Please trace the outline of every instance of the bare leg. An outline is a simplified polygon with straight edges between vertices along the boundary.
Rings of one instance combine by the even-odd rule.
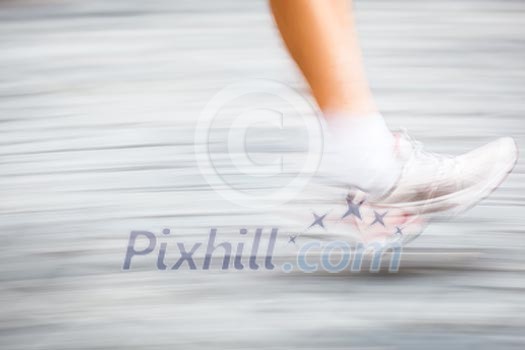
[[[356,115],[365,115],[377,112],[363,67],[361,52],[358,42],[351,8],[349,8],[347,0],[270,0],[272,11],[283,39],[289,51],[304,75],[321,110],[327,114],[335,113],[349,116]]]
[[[399,216],[403,217],[454,209],[459,212],[475,204],[497,187],[514,167],[518,152],[515,141],[511,138],[502,138],[465,155],[453,158],[438,156],[424,152],[405,136],[393,137],[382,116],[375,107],[364,69],[352,11],[347,5],[349,0],[270,0],[272,11],[284,42],[311,87],[312,92],[327,120],[328,136],[325,141],[336,149],[339,159],[328,166],[336,177],[350,185],[367,191],[369,202],[379,204],[378,208],[402,209]],[[350,198],[348,213],[352,213],[355,205]],[[404,235],[397,225],[396,235]],[[384,222],[380,230],[385,231]],[[360,213],[357,218],[362,221]],[[372,226],[367,222],[366,227]]]
[[[333,164],[327,167],[341,173],[343,181],[366,190],[379,194],[387,193],[399,177],[401,166],[394,156],[395,141],[383,118],[377,110],[373,100],[364,69],[352,12],[348,5],[348,0],[269,0],[279,30],[290,53],[305,77],[319,106],[327,120],[328,131],[331,137],[324,138],[330,147],[340,154],[339,165]]]

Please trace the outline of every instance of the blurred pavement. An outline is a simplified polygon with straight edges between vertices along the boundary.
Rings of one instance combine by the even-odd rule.
[[[278,213],[237,207],[214,192],[201,176],[194,156],[193,133],[199,112],[218,90],[233,82],[252,78],[277,79],[308,94],[304,83],[285,52],[274,27],[265,1],[168,1],[60,1],[21,1],[0,1],[0,310],[0,348],[5,349],[380,349],[523,349],[525,345],[525,188],[523,158],[503,186],[475,208],[459,218],[434,223],[423,236],[408,247],[399,274],[285,274],[281,272],[159,271],[144,266],[131,272],[120,271],[130,230],[148,230],[158,234],[168,226],[181,238],[204,237],[212,226],[231,235],[242,226],[285,227],[294,208],[311,208],[311,201],[290,203]],[[391,128],[405,127],[432,151],[458,154],[500,136],[513,136],[525,150],[525,2],[488,0],[430,1],[402,0],[359,0],[356,5],[360,33],[373,90]]]

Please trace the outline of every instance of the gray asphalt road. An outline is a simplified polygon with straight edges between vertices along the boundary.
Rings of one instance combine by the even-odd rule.
[[[133,271],[121,271],[130,230],[148,230],[160,236],[165,227],[183,241],[204,240],[213,226],[227,239],[239,239],[239,228],[280,227],[285,234],[304,224],[302,214],[334,203],[338,198],[320,199],[306,192],[290,203],[270,209],[242,207],[223,198],[207,184],[195,158],[194,132],[199,114],[217,92],[229,84],[256,78],[282,82],[309,98],[303,81],[282,47],[264,1],[55,1],[1,1],[0,6],[0,219],[0,348],[5,349],[264,349],[472,349],[523,349],[525,342],[524,175],[523,158],[503,186],[475,208],[459,218],[434,222],[422,236],[406,249],[399,273],[283,273],[279,268],[272,271],[156,271],[154,257],[141,259]],[[525,145],[525,1],[470,0],[448,1],[357,1],[358,24],[373,90],[391,128],[406,127],[432,151],[457,154],[504,135],[514,136],[522,150]],[[223,177],[242,190],[273,191],[272,186],[234,173],[220,143],[229,129],[232,110],[214,121],[215,138],[211,142]],[[280,262],[294,256],[286,235],[277,241]],[[276,140],[283,146],[297,146],[295,133]],[[259,92],[243,103],[262,103],[265,98]],[[273,145],[274,137],[264,133],[252,136]],[[323,231],[311,234],[308,239],[328,239]],[[277,151],[268,147],[258,154],[267,155]]]

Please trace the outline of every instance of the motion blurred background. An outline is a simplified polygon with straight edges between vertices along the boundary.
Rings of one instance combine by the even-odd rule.
[[[293,227],[289,213],[314,206],[306,197],[278,208],[278,213],[241,207],[220,197],[204,179],[196,163],[193,134],[200,111],[219,90],[233,82],[260,77],[283,82],[308,96],[307,87],[282,46],[265,0],[159,0],[153,1],[5,0],[0,2],[0,343],[2,349],[361,349],[523,349],[525,345],[525,239],[523,158],[501,188],[462,217],[434,222],[422,237],[406,248],[400,273],[285,274],[279,271],[157,271],[152,263],[124,273],[121,269],[130,230],[149,230],[158,234],[167,226],[182,239],[205,237],[212,226],[235,238],[239,227]],[[359,0],[355,2],[360,37],[371,82],[378,103],[392,128],[404,126],[433,151],[459,154],[499,136],[513,136],[522,150],[525,144],[525,2],[508,0]]]

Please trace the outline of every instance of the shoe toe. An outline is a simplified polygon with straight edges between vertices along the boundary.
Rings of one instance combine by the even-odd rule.
[[[512,170],[518,158],[518,154],[519,150],[515,141],[512,137],[504,137],[495,141],[498,145],[499,154],[498,161],[501,164],[506,167],[506,171],[509,172]]]
[[[496,173],[501,174],[506,174],[512,170],[517,160],[518,150],[516,143],[512,137],[503,137],[489,143],[463,155],[458,157],[464,168],[462,173],[486,177],[494,176]]]

